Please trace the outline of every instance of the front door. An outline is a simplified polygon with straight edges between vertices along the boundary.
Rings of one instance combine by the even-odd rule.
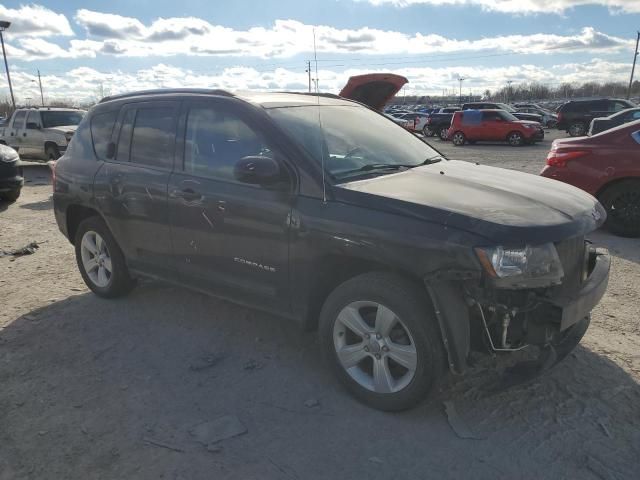
[[[171,244],[167,206],[167,186],[174,160],[176,131],[179,102],[163,101],[153,101],[127,104],[121,110],[113,138],[116,145],[114,158],[107,160],[96,176],[95,185],[95,195],[108,224],[132,268],[160,276],[171,276],[172,272],[168,267]]]
[[[270,308],[289,309],[288,281],[289,225],[292,197],[292,175],[285,174],[281,183],[268,188],[239,182],[234,176],[234,166],[241,158],[249,156],[268,156],[282,159],[248,112],[224,99],[185,103],[180,122],[184,129],[181,136],[182,164],[177,166],[169,181],[169,210],[173,248],[172,261],[184,281],[198,288],[212,290],[227,297],[256,302]]]

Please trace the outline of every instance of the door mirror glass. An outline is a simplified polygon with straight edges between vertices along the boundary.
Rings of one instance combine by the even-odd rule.
[[[40,128],[40,127],[37,123],[33,122],[27,122],[26,125],[26,129],[32,129],[39,130]]]
[[[272,158],[264,156],[247,156],[240,159],[234,166],[234,176],[236,180],[245,183],[259,185],[272,185],[281,180],[281,170],[279,164]]]

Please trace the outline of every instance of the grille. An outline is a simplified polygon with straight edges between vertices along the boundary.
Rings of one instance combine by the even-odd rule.
[[[583,282],[584,274],[586,267],[586,244],[583,236],[578,236],[556,243],[555,246],[564,271],[564,277],[561,285],[554,289],[554,297],[571,297],[580,290]]]

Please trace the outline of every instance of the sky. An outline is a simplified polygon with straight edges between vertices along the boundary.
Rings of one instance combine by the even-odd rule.
[[[40,97],[36,73],[40,71],[45,99],[65,98],[84,103],[104,95],[146,88],[181,87],[207,87],[233,90],[308,90],[307,61],[311,61],[313,75],[321,91],[337,93],[350,76],[370,72],[394,72],[408,77],[406,95],[439,95],[458,90],[460,76],[464,94],[498,89],[510,83],[540,82],[554,87],[564,82],[607,81],[628,81],[640,17],[640,0],[212,0],[174,0],[42,1],[35,3],[1,2],[0,19],[13,23],[3,34],[17,103],[36,103]],[[0,77],[0,96],[8,94],[6,75]]]

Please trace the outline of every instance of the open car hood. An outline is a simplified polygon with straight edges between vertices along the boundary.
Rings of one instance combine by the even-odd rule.
[[[392,99],[403,86],[408,83],[408,79],[402,76],[388,73],[375,73],[350,77],[347,83],[340,92],[340,96],[363,103],[377,110],[382,110],[388,101]]]

